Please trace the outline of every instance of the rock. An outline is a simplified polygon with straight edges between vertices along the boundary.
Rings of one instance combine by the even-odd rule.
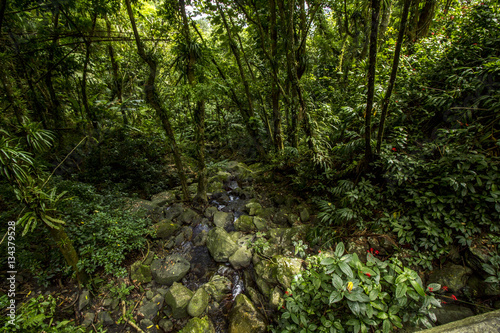
[[[84,315],[84,319],[81,324],[82,326],[87,327],[91,326],[95,318],[95,313],[91,312],[86,312]]]
[[[262,333],[266,332],[267,323],[261,314],[257,311],[255,307],[249,299],[243,294],[241,294],[236,297],[234,305],[230,315],[229,333]]]
[[[214,215],[213,218],[214,224],[216,227],[225,228],[231,221],[229,220],[230,214],[229,214],[225,212],[221,212],[217,211]]]
[[[269,304],[272,310],[278,310],[281,305],[284,301],[281,293],[278,287],[275,287],[272,291],[269,300]]]
[[[193,234],[193,230],[192,228],[188,226],[184,226],[182,229],[182,231],[184,235],[185,240],[190,241],[192,238]]]
[[[279,283],[286,289],[291,287],[291,284],[295,275],[299,274],[302,268],[302,260],[298,258],[292,258],[280,256],[275,256],[272,260],[276,262],[276,277]]]
[[[183,329],[178,332],[181,333],[215,333],[215,330],[213,325],[209,318],[206,316],[202,318],[191,318]]]
[[[153,226],[154,230],[153,238],[166,239],[167,239],[174,235],[176,231],[180,229],[180,225],[174,223],[169,220],[165,219],[163,219],[158,223]]]
[[[102,306],[105,307],[110,307],[112,305],[113,301],[113,299],[111,298],[107,298],[103,300],[103,302]]]
[[[261,204],[257,202],[250,202],[245,205],[245,208],[247,212],[248,212],[250,216],[260,216],[264,211],[264,210]]]
[[[189,303],[187,309],[188,314],[193,317],[198,317],[202,315],[205,311],[208,305],[209,299],[209,295],[204,288],[199,288],[194,294]]]
[[[199,216],[197,213],[190,209],[188,209],[182,213],[179,217],[178,219],[181,223],[186,224],[192,224]]]
[[[276,276],[276,264],[274,260],[271,261],[267,260],[262,260],[254,266],[256,276],[261,278],[268,283],[273,284],[279,283],[278,282]],[[261,290],[265,295],[268,294]]]
[[[252,258],[252,251],[245,247],[240,247],[230,258],[229,256],[229,261],[235,270],[236,269],[245,268],[249,266],[251,262]]]
[[[183,242],[184,242],[185,238],[184,234],[182,233],[181,233],[175,237],[175,241],[174,242],[176,247],[180,247]]]
[[[235,225],[236,230],[244,232],[250,232],[255,230],[256,229],[255,225],[253,221],[253,217],[246,215],[241,215],[234,223],[234,227]]]
[[[218,171],[217,174],[210,178],[210,181],[218,180],[222,182],[227,182],[230,180],[231,176],[232,175],[228,172],[222,171]]]
[[[470,268],[459,265],[451,264],[446,264],[442,269],[436,270],[431,273],[428,280],[428,283],[437,283],[443,286],[447,286],[450,292],[457,292],[466,286],[468,276],[472,274],[472,270]]]
[[[452,304],[448,304],[450,305],[445,305],[441,308],[435,308],[431,310],[435,315],[437,319],[436,323],[439,325],[442,325],[459,320],[464,319],[471,316],[474,316],[474,312],[470,308],[463,306]]]
[[[220,302],[227,294],[231,293],[232,288],[232,284],[230,280],[223,276],[218,275],[214,275],[207,283],[202,286],[205,290],[216,302]]]
[[[177,254],[173,254],[162,259],[157,259],[152,262],[151,268],[152,276],[157,283],[162,284],[169,285],[182,279],[188,272],[190,268],[190,263],[186,259],[181,256]]]
[[[149,200],[145,200],[137,198],[126,198],[125,200],[124,209],[131,212],[140,217],[146,217],[150,218],[155,221],[159,221],[162,217],[162,211],[160,207]]]
[[[133,281],[140,283],[147,283],[151,282],[152,278],[151,268],[149,266],[145,265],[142,264],[141,261],[138,261],[131,265],[130,272],[130,279]]]
[[[292,213],[288,214],[287,215],[288,223],[293,226],[294,225],[298,225],[300,222],[299,216],[296,215]]]
[[[478,244],[474,243],[469,247],[469,251],[466,252],[465,259],[466,264],[470,267],[475,271],[482,271],[482,264],[488,263],[490,256],[491,250],[485,246]]]
[[[175,193],[172,191],[165,191],[154,195],[151,198],[151,202],[156,205],[159,206],[163,206],[175,200]]]
[[[255,280],[257,286],[261,293],[266,297],[270,297],[271,293],[271,288],[269,284],[261,277],[259,276],[257,276]]]
[[[300,211],[300,219],[302,222],[306,222],[309,221],[310,217],[310,215],[308,209],[304,207]]]
[[[205,210],[204,215],[207,218],[212,218],[218,211],[219,210],[215,207],[211,206]]]
[[[235,242],[231,238],[229,234],[222,228],[216,227],[209,231],[207,239],[207,248],[209,249],[210,253],[216,262],[228,262],[229,258],[238,248]]]
[[[90,294],[88,290],[83,290],[79,296],[78,305],[78,310],[81,311],[90,303]]]
[[[187,309],[189,303],[193,295],[193,292],[181,284],[176,282],[174,282],[167,292],[165,296],[165,303],[171,307],[172,312],[172,316],[177,319],[183,318],[188,316]]]
[[[142,330],[146,333],[155,333],[159,332],[155,324],[149,319],[144,319],[142,320],[141,320],[139,325]]]
[[[208,232],[206,230],[202,230],[193,240],[194,247],[195,246],[204,246],[206,245],[206,241],[208,236]]]
[[[174,204],[169,207],[164,208],[164,214],[166,219],[169,220],[173,220],[178,218],[184,211],[182,204]]]
[[[173,323],[169,320],[165,318],[164,318],[160,320],[158,324],[160,328],[164,330],[166,332],[170,332],[173,328]]]
[[[467,281],[467,286],[469,290],[468,291],[471,297],[475,299],[480,298],[486,296],[500,296],[500,288],[496,284],[490,283],[485,282],[483,277],[474,273]]]
[[[137,312],[138,316],[139,316],[146,319],[154,320],[154,319],[158,314],[163,305],[164,299],[163,295],[157,294],[159,295],[154,296],[151,301],[147,302],[140,307],[139,308]]]
[[[104,325],[105,326],[109,326],[114,324],[114,321],[110,315],[107,311],[102,311],[97,314],[98,322]]]
[[[254,216],[253,218],[253,222],[255,226],[258,231],[263,231],[267,229],[267,222],[263,219],[257,216]]]
[[[149,290],[148,290],[145,295],[147,300],[150,300],[155,296],[153,291]]]
[[[481,332],[485,333],[496,332],[500,332],[500,310],[497,310],[470,317],[457,321],[440,326],[435,327],[421,332],[423,333],[474,333]]]
[[[143,264],[149,266],[150,266],[153,260],[154,260],[155,254],[153,251],[149,251],[149,252],[146,258],[144,259]]]
[[[213,180],[215,181],[210,181],[208,182],[207,191],[209,193],[216,193],[223,192],[223,184],[222,182],[218,180]]]
[[[282,211],[279,211],[274,215],[273,222],[276,224],[283,226],[288,226],[289,220],[288,218],[288,214]]]
[[[346,252],[351,254],[356,253],[358,257],[362,262],[366,262],[367,258],[367,250],[369,250],[369,246],[365,237],[360,237],[346,244]]]

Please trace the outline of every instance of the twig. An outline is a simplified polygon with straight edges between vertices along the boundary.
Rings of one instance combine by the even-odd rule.
[[[126,318],[126,308],[125,301],[122,300],[122,312],[123,316],[122,317],[126,323],[127,323],[134,328],[140,333],[145,333],[143,330],[134,323]]]

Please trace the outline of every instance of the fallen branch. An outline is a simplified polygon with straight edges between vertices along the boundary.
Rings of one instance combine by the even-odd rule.
[[[125,301],[122,301],[122,312],[123,316],[121,317],[125,320],[124,321],[137,330],[137,332],[141,333],[145,333],[143,330],[134,323],[126,318],[126,308]]]

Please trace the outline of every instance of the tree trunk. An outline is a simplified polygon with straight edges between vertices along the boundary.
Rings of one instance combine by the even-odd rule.
[[[241,110],[248,131],[251,135],[255,142],[256,148],[259,154],[262,158],[266,158],[266,154],[258,136],[254,115],[254,111],[252,99],[249,86],[243,66],[241,62],[239,51],[235,42],[232,36],[231,30],[228,25],[225,15],[218,3],[217,5],[223,22],[226,29],[227,35],[229,40],[230,48],[236,61],[240,74],[244,87],[245,94],[247,98],[248,110]]]
[[[197,193],[194,200],[203,204],[208,204],[207,191],[207,174],[205,162],[205,103],[204,98],[196,102],[196,106],[194,110],[194,120],[196,128],[195,136],[196,134],[197,152],[198,158],[197,162],[198,166],[198,182]],[[179,0],[180,9],[183,25],[183,32],[184,38],[189,50],[189,53],[187,63],[187,75],[189,84],[192,88],[196,87],[198,81],[195,73],[196,55],[193,47],[191,47],[192,42],[187,15],[185,9],[185,0]]]
[[[92,124],[94,130],[99,137],[99,125],[96,113],[95,113],[94,109],[89,106],[87,94],[87,83],[88,65],[90,61],[91,47],[91,40],[85,38],[85,42],[86,52],[84,62],[82,78],[81,85],[82,96],[82,100],[84,107],[84,109],[88,117]],[[96,23],[97,18],[97,14],[94,14],[92,21],[92,27],[90,33],[90,37],[93,35]]]
[[[384,5],[382,17],[380,25],[379,38],[380,41],[383,41],[388,27],[390,22],[390,18],[392,9],[392,0],[388,0],[388,1],[383,3],[386,5]]]
[[[280,92],[278,87],[277,76],[272,75],[271,88],[271,99],[273,114],[274,139],[274,143],[276,150],[280,151],[284,149],[283,137],[282,132],[282,118],[279,106],[279,100]],[[270,45],[271,49],[271,70],[276,73],[277,70],[277,38],[278,40],[277,28],[276,5],[275,0],[269,0],[270,14],[270,37],[271,41]]]
[[[157,72],[157,64],[153,57],[145,52],[144,47],[140,39],[136,25],[131,5],[130,0],[125,0],[128,14],[133,30],[139,56],[143,59],[144,62],[148,64],[150,71],[145,87],[145,98],[147,103],[154,109],[161,121],[163,127],[166,132],[170,147],[174,155],[175,164],[178,171],[184,198],[186,200],[190,200],[190,195],[188,189],[182,161],[181,154],[176,142],[175,135],[166,111],[161,104],[156,94],[155,84],[155,80]]]
[[[129,124],[128,118],[125,110],[122,105],[123,101],[122,90],[122,82],[119,76],[119,65],[116,59],[114,49],[111,42],[110,42],[107,47],[110,59],[111,65],[111,71],[113,79],[112,94],[112,99],[117,98],[119,106],[120,111],[121,111],[124,124],[127,125]],[[106,16],[105,20],[106,22],[108,38],[111,39],[111,24],[107,16]]]
[[[369,58],[368,81],[367,104],[365,114],[365,157],[366,167],[372,160],[371,135],[371,118],[373,106],[375,80],[377,51],[378,24],[380,5],[380,0],[372,0],[371,3],[372,9],[371,14],[371,26],[370,43]]]
[[[7,0],[1,0],[0,3],[0,33],[2,27],[4,18],[5,10],[7,6]]]
[[[388,107],[390,99],[394,86],[397,74],[399,62],[401,48],[403,43],[410,4],[412,0],[405,0],[402,14],[398,37],[393,62],[391,74],[388,86],[383,100],[382,107],[381,115],[378,132],[377,145],[376,147],[377,153],[380,153],[383,138],[385,123],[388,113]]]
[[[77,253],[71,241],[65,231],[62,225],[59,229],[49,228],[51,235],[53,239],[56,243],[64,257],[67,264],[72,267],[76,274],[79,285],[84,285],[88,283],[89,277],[85,271],[80,271],[77,265],[79,258]]]

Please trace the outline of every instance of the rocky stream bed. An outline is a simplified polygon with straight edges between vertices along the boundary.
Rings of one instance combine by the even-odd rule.
[[[76,307],[82,319],[81,324],[91,330],[96,323],[101,323],[111,332],[136,332],[139,328],[144,332],[221,332],[239,333],[264,332],[278,314],[278,309],[283,303],[283,294],[290,286],[294,276],[303,269],[303,260],[295,254],[295,246],[300,240],[305,241],[306,233],[315,220],[311,207],[299,199],[288,195],[274,195],[271,199],[255,192],[253,179],[258,176],[258,169],[236,162],[229,162],[224,169],[211,176],[209,183],[210,205],[199,209],[182,204],[178,199],[178,189],[159,193],[148,200],[130,199],[127,209],[141,212],[151,219],[155,232],[145,255],[130,266],[130,281],[142,295],[136,300],[131,316],[138,325],[116,321],[123,315],[123,303],[117,298],[95,295],[82,290]],[[427,283],[436,282],[449,287],[446,295],[468,293],[496,296],[499,292],[488,287],[478,267],[487,257],[479,247],[467,263],[449,262],[439,269],[421,274]],[[347,242],[347,251],[363,257],[371,249],[383,256],[392,255],[398,246],[386,236],[358,236]],[[474,315],[477,308],[450,301],[444,308],[435,310],[438,325]],[[189,190],[195,192],[196,184],[192,183]]]

